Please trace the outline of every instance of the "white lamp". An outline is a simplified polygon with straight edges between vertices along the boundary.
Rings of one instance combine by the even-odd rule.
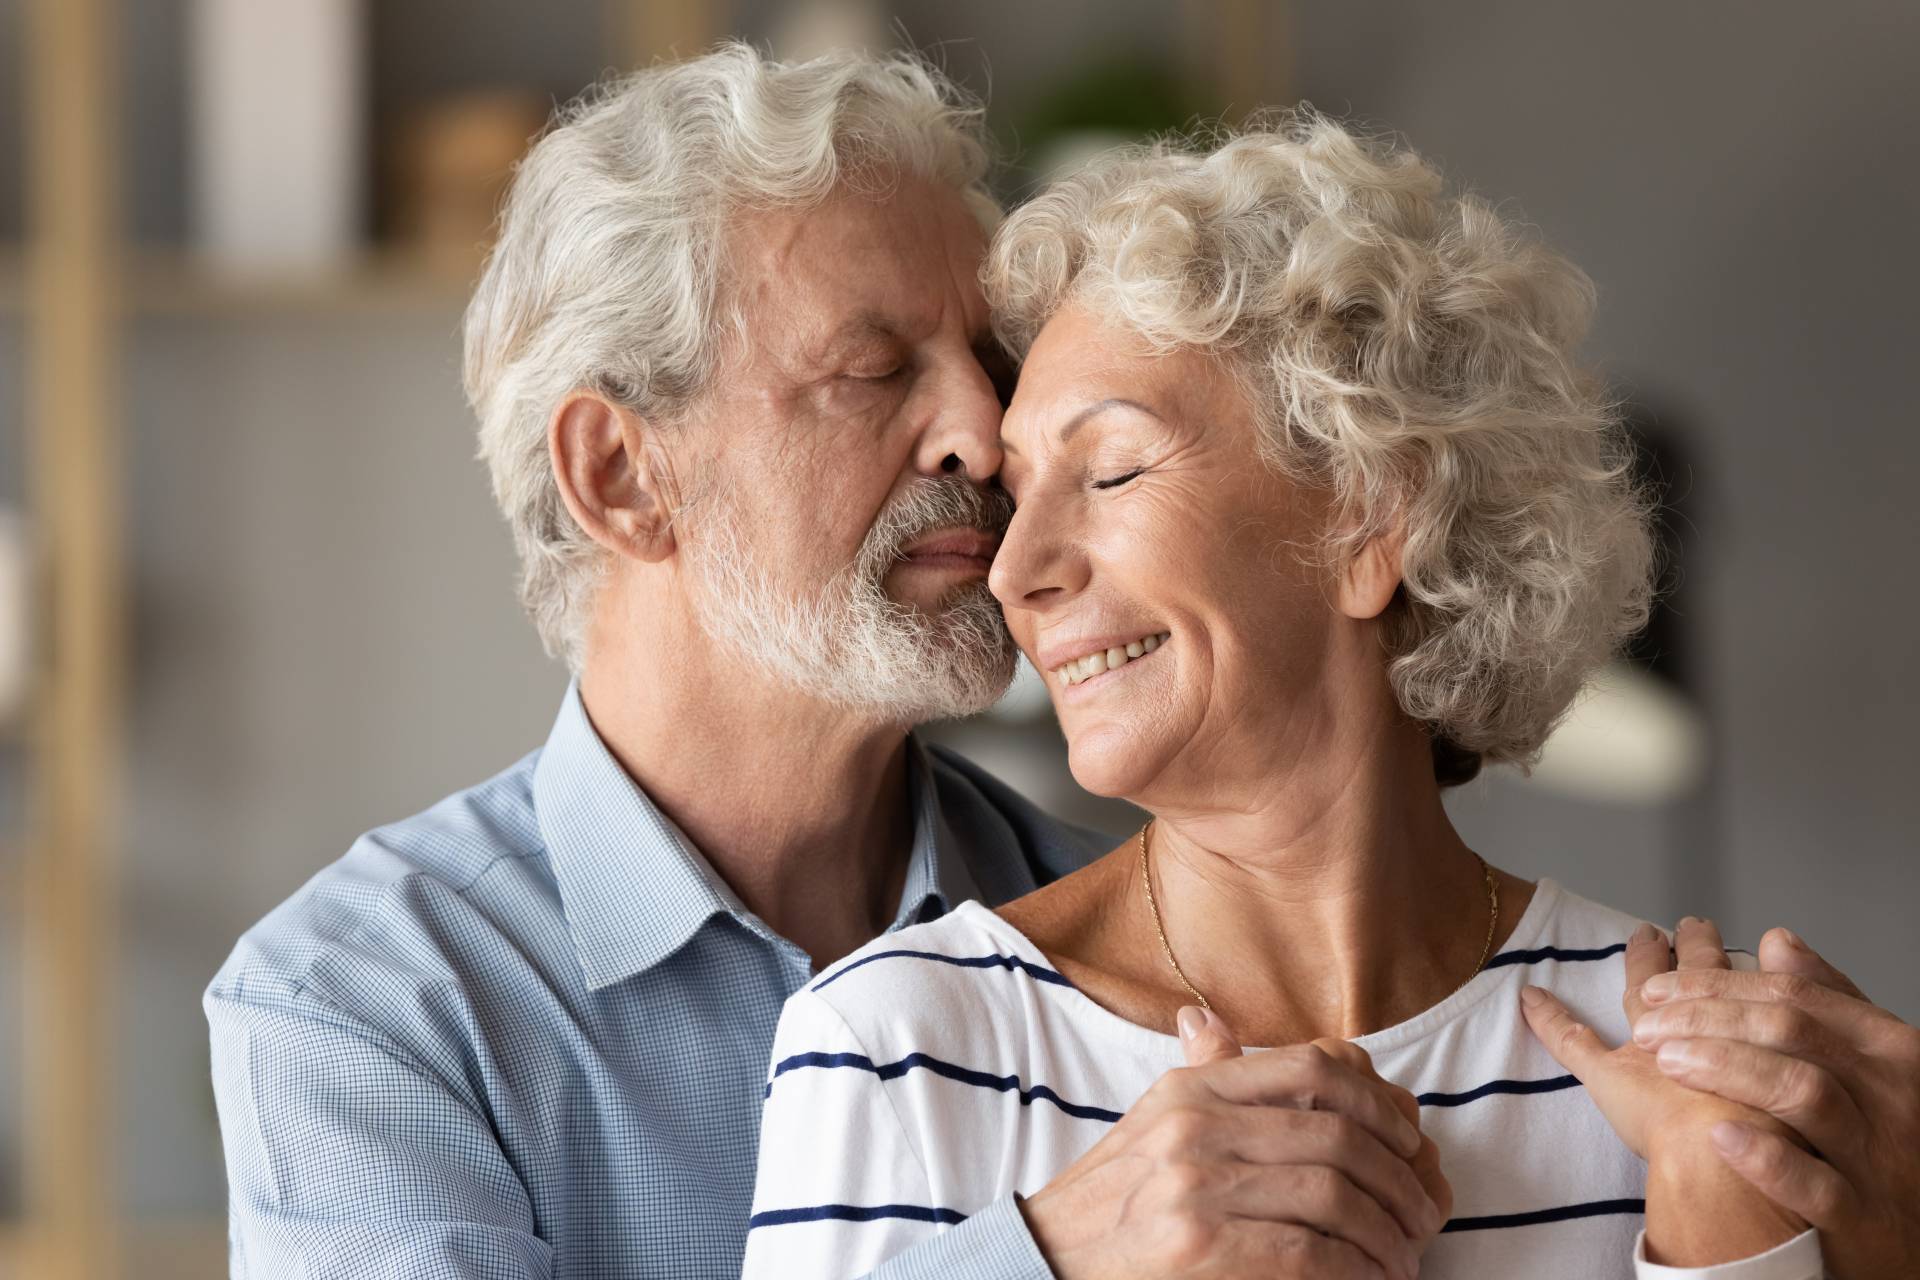
[[[1531,779],[1563,794],[1600,802],[1650,807],[1676,800],[1694,791],[1705,777],[1709,756],[1709,737],[1702,713],[1671,685],[1639,668],[1618,661],[1605,667],[1576,701],[1573,710],[1549,739]]]

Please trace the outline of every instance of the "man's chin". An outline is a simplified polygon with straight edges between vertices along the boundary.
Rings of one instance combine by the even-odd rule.
[[[892,603],[926,617],[932,617],[973,603],[992,603],[992,598],[984,576],[977,573],[970,574],[924,573],[896,567],[883,584],[884,595]]]

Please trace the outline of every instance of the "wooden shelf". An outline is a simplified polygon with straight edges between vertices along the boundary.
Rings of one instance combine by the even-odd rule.
[[[226,1223],[222,1218],[137,1219],[121,1224],[125,1244],[122,1280],[207,1280],[228,1274]],[[28,1241],[18,1223],[0,1221],[0,1280],[29,1280]]]
[[[149,250],[130,253],[119,285],[126,310],[134,315],[187,316],[360,313],[385,311],[456,310],[464,305],[478,271],[478,260],[466,271],[440,264],[424,255],[398,251],[370,251],[328,272],[243,273],[212,267],[188,251]],[[0,250],[0,318],[21,316],[27,288],[27,266],[21,249],[10,246]]]

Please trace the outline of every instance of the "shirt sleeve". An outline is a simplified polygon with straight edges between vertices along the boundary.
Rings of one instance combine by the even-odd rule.
[[[1652,1263],[1646,1259],[1644,1229],[1637,1235],[1633,1257],[1637,1280],[1823,1280],[1825,1272],[1817,1230],[1810,1228],[1799,1235],[1759,1255],[1733,1262],[1698,1268],[1675,1267]]]
[[[956,1280],[1052,1280],[1011,1195],[969,1215],[961,1207],[935,1203],[926,1167],[872,1058],[830,1004],[804,989],[787,1002],[776,1033],[763,1112],[759,1163],[742,1280],[815,1280],[952,1278]]]
[[[928,1239],[874,1269],[865,1280],[1054,1280],[1053,1274],[1037,1246],[1014,1197],[1008,1195],[955,1226]]]
[[[553,1271],[550,1247],[535,1235],[530,1199],[485,1119],[443,1079],[375,1030],[303,991],[281,992],[256,1000],[216,989],[207,993],[214,1088],[228,1171],[230,1269],[235,1280],[266,1280],[283,1276],[405,1277],[409,1280],[548,1280]]]

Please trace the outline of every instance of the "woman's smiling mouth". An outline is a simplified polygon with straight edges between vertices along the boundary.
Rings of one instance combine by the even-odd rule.
[[[1049,674],[1065,687],[1072,687],[1151,654],[1170,639],[1170,633],[1161,632],[1140,637],[1122,644],[1094,650],[1084,655],[1051,668]]]

